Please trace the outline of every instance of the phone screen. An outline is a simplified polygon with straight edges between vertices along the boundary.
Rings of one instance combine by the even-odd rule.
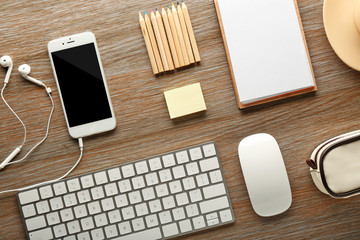
[[[51,53],[55,70],[57,77],[69,126],[73,127],[113,117],[112,116],[110,106],[100,68],[95,48],[94,43],[87,44]]]

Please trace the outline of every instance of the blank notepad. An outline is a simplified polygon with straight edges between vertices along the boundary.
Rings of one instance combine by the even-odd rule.
[[[300,20],[296,3],[292,0],[215,0],[216,7],[224,41],[232,77],[239,107],[242,108],[307,92],[316,91],[316,85]]]

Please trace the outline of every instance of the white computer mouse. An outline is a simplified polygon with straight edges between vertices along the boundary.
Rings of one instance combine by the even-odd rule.
[[[239,143],[238,150],[240,162],[247,189],[253,209],[259,215],[263,217],[273,216],[281,213],[287,210],[290,206],[292,202],[292,197],[291,190],[286,170],[280,149],[274,137],[265,133],[259,133],[246,137]]]

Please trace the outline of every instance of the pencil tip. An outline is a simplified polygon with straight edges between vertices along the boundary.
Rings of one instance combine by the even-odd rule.
[[[152,8],[151,11],[150,9],[151,13],[153,12]]]
[[[179,5],[179,2],[177,0],[177,5]]]
[[[146,10],[145,12],[145,16],[147,14]]]
[[[167,6],[168,9],[171,9],[169,8],[171,7]]]
[[[157,7],[156,10],[157,11],[158,11]]]

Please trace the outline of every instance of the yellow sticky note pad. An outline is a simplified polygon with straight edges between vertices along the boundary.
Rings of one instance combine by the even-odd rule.
[[[178,88],[164,92],[164,94],[171,120],[172,119],[182,117],[196,113],[201,112],[206,110],[206,106],[201,87],[200,83],[193,84]]]

